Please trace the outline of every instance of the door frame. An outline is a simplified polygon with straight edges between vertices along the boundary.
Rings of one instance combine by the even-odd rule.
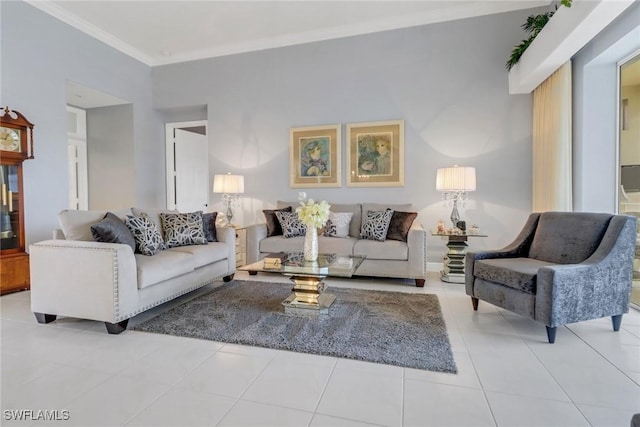
[[[165,157],[166,193],[166,207],[171,210],[175,209],[175,150],[174,146],[175,142],[175,129],[204,126],[205,128],[205,136],[208,136],[208,120],[199,120],[197,121],[192,121],[165,123]]]

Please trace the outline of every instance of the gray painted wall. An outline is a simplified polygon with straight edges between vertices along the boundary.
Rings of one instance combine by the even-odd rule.
[[[405,186],[393,188],[331,188],[305,189],[310,197],[337,202],[411,202],[420,213],[419,219],[427,228],[434,228],[439,218],[448,219],[452,207],[445,207],[435,189],[436,168],[457,164],[477,167],[478,188],[460,214],[470,223],[477,223],[490,237],[473,239],[471,246],[475,248],[500,246],[510,242],[519,231],[531,208],[531,97],[527,95],[509,95],[505,62],[511,49],[522,38],[521,23],[533,11],[529,10],[444,23],[152,68],[154,106],[164,109],[206,104],[208,112],[211,174],[229,172],[245,174],[245,191],[234,219],[244,225],[264,220],[261,209],[275,206],[276,200],[297,200],[298,189],[288,188],[289,127],[398,119],[405,119]],[[441,262],[444,247],[439,238],[429,238],[429,261]],[[212,209],[223,210],[219,195],[211,195]],[[342,160],[346,158],[343,135]]]
[[[129,184],[135,182],[135,155],[133,109],[133,104],[87,109],[87,117],[89,210],[103,210],[127,208],[136,205],[135,186]]]
[[[57,226],[57,213],[68,206],[66,118],[66,81],[70,80],[132,102],[133,106],[135,180],[129,184],[135,193],[135,204],[142,206],[165,206],[164,155],[164,134],[162,120],[152,107],[150,68],[23,2],[3,0],[0,4],[1,103],[21,112],[34,124],[35,159],[24,161],[26,232],[27,243],[50,238],[52,229]]]
[[[636,2],[622,15],[600,33],[573,58],[573,95],[574,117],[573,129],[574,149],[574,210],[580,211],[617,212],[617,189],[618,175],[617,160],[618,156],[616,119],[618,106],[617,101],[618,83],[617,85],[618,62],[640,48],[640,2]]]
[[[262,220],[260,209],[274,206],[276,200],[296,200],[297,190],[288,187],[288,129],[293,126],[398,119],[405,119],[406,186],[397,188],[349,188],[306,190],[311,196],[337,202],[362,201],[411,202],[420,213],[419,219],[428,229],[450,214],[435,190],[435,169],[456,164],[477,167],[478,188],[461,214],[470,223],[477,223],[490,237],[470,242],[473,248],[496,247],[507,243],[518,233],[531,207],[531,96],[508,94],[504,63],[512,47],[522,39],[521,24],[532,11],[521,11],[187,63],[152,69],[22,2],[1,2],[2,103],[20,111],[35,123],[35,159],[25,162],[27,242],[46,239],[57,224],[57,212],[67,206],[65,81],[70,80],[132,102],[134,125],[134,177],[135,205],[161,208],[165,204],[163,121],[198,120],[205,110],[209,123],[211,174],[230,171],[246,175],[246,190],[237,218],[244,224]],[[601,94],[589,84],[598,69],[596,58],[637,25],[640,5],[636,4],[576,57],[574,64],[576,208],[594,210],[612,186],[603,183],[601,145],[611,148],[610,131],[591,132],[590,124],[611,120],[610,113],[595,117],[590,105],[611,101],[611,91]],[[439,261],[444,248],[441,240],[429,238],[429,261]],[[222,209],[219,198],[212,194],[212,208]]]

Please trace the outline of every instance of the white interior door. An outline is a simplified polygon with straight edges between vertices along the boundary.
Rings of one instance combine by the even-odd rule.
[[[205,135],[176,128],[173,131],[173,140],[169,147],[167,158],[168,162],[172,160],[174,165],[168,165],[169,169],[173,167],[171,183],[168,187],[167,203],[169,209],[176,209],[182,212],[190,212],[200,210],[207,212],[209,197],[208,139]]]

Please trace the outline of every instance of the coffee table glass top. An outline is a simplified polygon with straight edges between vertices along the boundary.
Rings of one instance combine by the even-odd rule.
[[[334,255],[336,254],[319,254],[317,262],[313,262],[305,261],[302,253],[289,253],[286,259],[279,268],[265,268],[263,260],[238,268],[237,270],[255,272],[278,272],[285,275],[293,275],[318,276],[351,277],[357,270],[364,260],[365,256]]]

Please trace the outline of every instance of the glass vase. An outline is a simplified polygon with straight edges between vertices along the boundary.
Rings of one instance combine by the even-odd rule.
[[[317,230],[311,227],[307,227],[305,235],[304,244],[304,257],[305,261],[313,262],[317,261],[318,257],[318,237]]]

